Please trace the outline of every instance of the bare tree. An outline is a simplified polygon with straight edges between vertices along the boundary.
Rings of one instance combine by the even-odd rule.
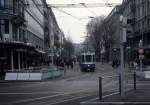
[[[74,49],[73,40],[72,42],[71,38],[67,38],[64,42],[64,46],[63,44],[64,50],[64,54],[63,55],[67,57],[71,57],[74,53]]]
[[[116,30],[112,23],[111,23],[108,21],[107,20],[104,16],[99,16],[101,17],[97,17],[91,20],[87,25],[87,31],[90,36],[90,39],[92,43],[93,41],[93,46],[95,50],[95,52],[98,58],[99,58],[103,57],[101,56],[102,50],[105,51],[104,56],[106,61],[109,61],[110,59],[111,54],[110,54],[111,52],[114,40],[113,39],[113,34],[114,34]]]

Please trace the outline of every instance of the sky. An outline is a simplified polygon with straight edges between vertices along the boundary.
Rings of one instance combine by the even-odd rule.
[[[111,11],[112,9],[112,7],[97,7],[93,8],[58,8],[60,9],[52,8],[52,9],[54,13],[59,26],[62,30],[64,33],[66,38],[70,37],[74,43],[79,43],[83,42],[86,35],[86,24],[92,19],[88,17],[95,17],[103,15],[107,16]],[[120,3],[123,1],[121,0],[47,0],[47,3],[50,4],[69,4],[86,3],[107,3],[105,2],[114,3]],[[72,15],[73,16],[70,16],[62,12],[63,11],[64,11]]]

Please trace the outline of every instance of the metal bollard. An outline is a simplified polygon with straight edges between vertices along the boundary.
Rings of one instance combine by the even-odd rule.
[[[119,93],[121,97],[121,75],[119,75]]]
[[[99,77],[99,100],[102,100],[102,77]]]
[[[136,72],[134,72],[134,90],[136,90]]]

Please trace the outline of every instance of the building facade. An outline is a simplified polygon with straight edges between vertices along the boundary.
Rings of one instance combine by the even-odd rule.
[[[112,37],[114,41],[112,43],[112,48],[113,52],[116,52],[117,51],[118,53],[116,53],[118,56],[119,52],[119,49],[118,52],[117,50],[120,46],[120,37],[121,35],[119,31],[120,30],[120,26],[119,19],[120,15],[122,15],[127,18],[127,23],[126,27],[127,31],[126,30],[127,37],[127,41],[125,45],[126,49],[125,48],[125,53],[127,57],[125,58],[128,58],[132,60],[140,58],[139,57],[138,51],[139,47],[140,41],[142,41],[142,46],[144,50],[144,54],[145,58],[150,58],[150,35],[149,37],[150,31],[150,1],[148,0],[123,0],[122,4],[120,6],[116,6],[108,16],[106,19],[107,22],[117,28],[117,30],[115,29],[113,29],[114,31],[112,34],[113,37]],[[113,57],[115,57],[114,54]]]
[[[64,33],[62,31],[59,27],[57,21],[53,12],[51,8],[49,6],[47,13],[48,11],[48,18],[49,26],[48,24],[49,34],[49,46],[48,55],[49,61],[48,59],[49,64],[53,64],[55,60],[57,57],[57,56],[61,56],[63,47],[63,40],[65,37],[64,38]]]
[[[128,27],[127,35],[127,39],[128,43],[127,41],[128,46],[130,46],[134,53],[132,53],[133,58],[137,58],[138,56],[138,50],[140,41],[141,39],[143,46],[142,44],[144,51],[145,49],[145,54],[144,54],[146,58],[150,58],[150,47],[149,49],[150,44],[149,39],[150,41],[150,35],[149,37],[150,31],[150,1],[148,0],[124,0],[122,4],[122,12],[124,16],[126,16],[129,21],[127,22],[129,23],[127,29]]]
[[[20,70],[29,68],[31,66],[41,66],[44,62],[45,64],[46,55],[45,55],[49,47],[54,46],[52,45],[54,37],[52,33],[54,33],[55,28],[51,29],[49,26],[54,24],[53,20],[49,17],[51,17],[55,18],[53,13],[48,11],[50,10],[47,4],[46,5],[46,0],[0,0],[0,64],[6,69],[13,71],[16,69],[20,71]],[[58,24],[56,27],[58,28]],[[53,36],[51,39],[51,35]]]

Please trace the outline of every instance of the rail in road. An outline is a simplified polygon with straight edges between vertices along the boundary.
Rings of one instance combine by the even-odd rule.
[[[7,105],[56,105],[54,104],[61,105],[78,105],[80,102],[85,101],[89,98],[90,99],[94,97],[98,97],[98,80],[97,82],[99,76],[106,75],[110,75],[114,74],[114,71],[110,70],[107,70],[99,68],[100,69],[95,71],[97,72],[91,73],[75,73],[77,74],[72,76],[74,77],[66,76],[68,77],[63,79],[58,80],[42,82],[37,82],[21,84],[15,83],[15,86],[14,84],[4,83],[6,85],[2,88],[0,88],[1,89],[0,93],[0,97],[4,99],[5,97],[5,101],[0,101],[0,105],[2,104]],[[108,78],[104,83],[107,88],[105,89],[108,89],[109,85],[114,84],[114,82],[112,83]],[[77,103],[78,101],[78,104],[74,104]]]
[[[51,95],[41,97],[28,99],[16,101],[1,103],[1,105],[53,105],[62,103],[70,101],[79,99],[84,98],[90,96],[94,96],[94,95],[96,96],[97,95],[97,91],[90,91],[90,92],[87,90],[81,90],[81,91],[66,93],[59,93]]]

